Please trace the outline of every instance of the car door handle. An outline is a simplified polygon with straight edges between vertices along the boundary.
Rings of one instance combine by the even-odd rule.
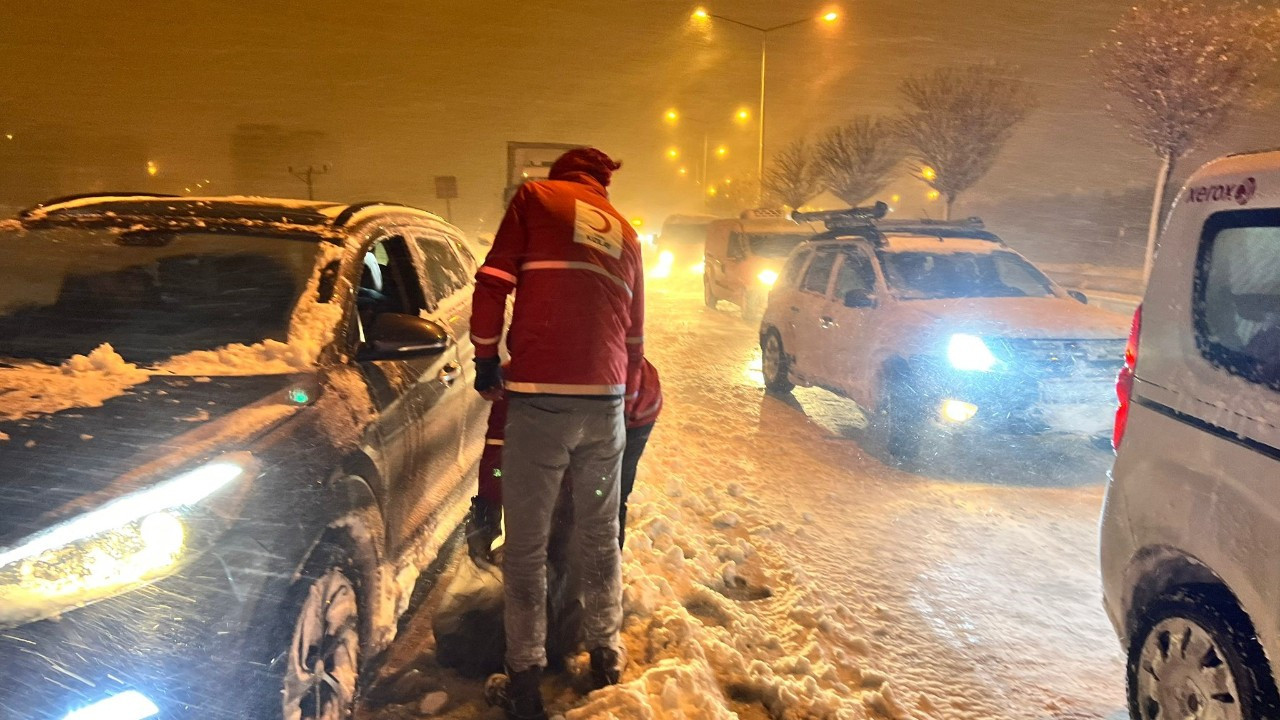
[[[452,386],[459,378],[461,371],[461,367],[457,363],[449,362],[439,371],[437,379],[447,386]]]
[[[835,326],[835,323],[834,319],[828,316],[822,316],[819,321],[820,326],[824,329],[829,329]]]

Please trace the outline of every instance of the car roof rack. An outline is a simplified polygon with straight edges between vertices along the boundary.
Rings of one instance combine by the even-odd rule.
[[[882,218],[888,213],[889,206],[881,200],[871,206],[850,208],[841,210],[804,212],[792,211],[788,218],[797,223],[806,222],[821,222],[830,230],[858,227],[865,227]]]
[[[43,209],[58,205],[76,201],[97,198],[107,199],[112,198],[175,198],[180,196],[169,194],[142,192],[94,192],[90,193],[83,193],[61,196],[46,200],[17,212],[17,218],[25,218]]]

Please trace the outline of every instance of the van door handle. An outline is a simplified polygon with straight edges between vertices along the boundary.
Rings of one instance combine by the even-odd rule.
[[[835,326],[835,322],[834,319],[828,316],[821,317],[819,322],[820,326],[824,329],[829,329]]]
[[[439,371],[437,379],[446,386],[452,386],[458,379],[462,368],[457,363],[449,362]]]

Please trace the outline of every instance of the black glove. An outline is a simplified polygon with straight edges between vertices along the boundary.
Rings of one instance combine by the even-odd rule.
[[[475,358],[476,375],[474,386],[476,391],[483,393],[501,386],[502,382],[502,373],[499,357]]]

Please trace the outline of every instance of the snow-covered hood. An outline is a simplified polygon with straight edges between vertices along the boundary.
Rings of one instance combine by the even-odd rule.
[[[256,437],[298,411],[300,405],[289,400],[288,389],[308,382],[304,376],[269,376],[204,378],[153,376],[94,407],[80,407],[0,422],[0,508],[0,548],[64,518],[78,514],[161,479],[190,463],[225,452],[244,449]]]
[[[1123,339],[1127,337],[1129,321],[1123,316],[1067,298],[1047,297],[1043,298],[972,298],[937,300],[898,300],[895,317],[903,320],[904,329],[913,326],[919,331],[946,334],[960,332],[995,338],[1072,339]]]

